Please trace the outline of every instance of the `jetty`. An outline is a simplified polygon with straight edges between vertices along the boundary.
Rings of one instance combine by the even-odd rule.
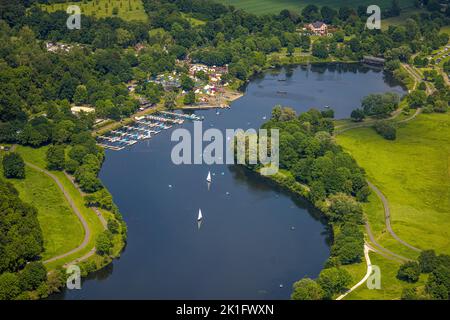
[[[181,109],[184,110],[202,110],[219,109],[230,109],[230,106],[228,105],[196,105],[194,106],[186,106]]]
[[[151,115],[136,117],[134,118],[134,122],[125,125],[102,136],[97,136],[97,144],[107,149],[118,151],[135,144],[139,141],[151,139],[155,135],[164,130],[170,129],[174,125],[179,124],[183,124],[185,120],[200,120],[200,117],[193,115],[187,115],[170,112],[167,111],[157,115]]]
[[[154,120],[166,123],[183,124],[184,122],[184,120],[182,119],[174,119],[157,116],[149,115],[148,114],[145,118],[147,119]]]
[[[160,113],[167,116],[170,116],[183,119],[195,121],[201,121],[204,119],[194,114],[187,114],[177,113],[166,111],[161,111]]]

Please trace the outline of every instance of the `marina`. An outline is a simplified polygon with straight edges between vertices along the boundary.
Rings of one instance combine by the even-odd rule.
[[[186,120],[195,121],[202,121],[202,118],[194,114],[184,114],[166,111],[162,111],[155,115],[150,115],[135,117],[133,123],[123,126],[116,130],[113,130],[103,135],[97,137],[97,144],[109,150],[118,151],[135,144],[139,141],[148,140],[163,130],[171,129],[175,125],[182,125]]]

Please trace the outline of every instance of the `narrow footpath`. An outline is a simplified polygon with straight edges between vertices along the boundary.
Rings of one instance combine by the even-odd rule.
[[[372,273],[372,266],[370,258],[369,253],[370,248],[366,245],[364,245],[364,254],[367,266],[367,271],[364,277],[359,282],[346,292],[337,298],[336,300],[341,300],[347,296],[349,294],[365,283],[366,283],[368,279]]]
[[[35,170],[43,173],[50,177],[57,185],[64,195],[64,196],[71,207],[73,212],[74,212],[82,224],[84,231],[84,238],[82,243],[77,247],[65,253],[51,258],[44,261],[43,263],[47,264],[66,257],[78,252],[84,249],[89,243],[91,235],[91,231],[85,219],[75,204],[75,203],[67,191],[57,177],[48,171],[28,162],[25,162],[26,165]]]

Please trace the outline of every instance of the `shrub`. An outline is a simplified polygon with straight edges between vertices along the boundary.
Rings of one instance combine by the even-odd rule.
[[[319,284],[315,281],[309,278],[305,278],[293,284],[293,292],[291,296],[291,300],[320,300],[323,298],[324,294],[323,290]]]
[[[11,300],[15,298],[20,292],[19,280],[17,276],[15,274],[6,272],[0,275],[0,300]]]
[[[109,255],[113,246],[111,239],[112,237],[111,231],[107,230],[98,235],[98,236],[96,240],[96,252],[100,255]]]
[[[323,118],[329,118],[333,119],[335,117],[335,113],[333,109],[329,109],[321,111],[321,114]]]
[[[422,273],[429,273],[433,271],[433,270],[436,266],[438,261],[435,253],[434,250],[425,250],[421,252],[418,260],[419,262],[420,269]]]
[[[365,114],[363,110],[358,108],[358,109],[353,110],[351,113],[351,119],[356,122],[360,122],[364,120],[365,118]]]
[[[24,269],[20,272],[19,276],[20,286],[24,291],[37,289],[41,284],[47,280],[47,271],[44,265],[40,262],[32,262],[27,264]]]
[[[119,233],[119,223],[114,219],[108,219],[107,227],[109,231],[111,231],[112,234],[116,234]]]
[[[346,270],[339,268],[331,268],[329,269],[325,269],[321,272],[317,281],[324,291],[324,297],[327,299],[331,299],[334,295],[343,291],[350,283],[352,279],[350,274]]]
[[[396,138],[396,128],[391,122],[385,121],[378,121],[375,125],[374,127],[377,133],[387,140],[395,140]]]
[[[55,146],[50,146],[46,153],[47,165],[48,169],[53,170],[63,170],[65,167],[65,147],[61,145],[53,145]]]
[[[24,179],[25,177],[25,165],[24,161],[18,153],[12,152],[5,155],[2,161],[4,173],[5,178],[11,178]]]
[[[420,271],[419,263],[410,261],[403,264],[399,269],[397,274],[397,278],[404,281],[411,282],[413,283],[419,281]]]
[[[79,166],[79,163],[77,161],[70,158],[68,160],[67,158],[65,165],[65,169],[68,173],[72,174],[75,173]]]

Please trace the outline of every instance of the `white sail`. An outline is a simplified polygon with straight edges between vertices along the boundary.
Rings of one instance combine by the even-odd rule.
[[[211,182],[212,180],[211,176],[211,172],[208,172],[207,181],[207,182]]]
[[[201,221],[203,218],[202,214],[201,209],[199,209],[198,220],[199,221]]]

